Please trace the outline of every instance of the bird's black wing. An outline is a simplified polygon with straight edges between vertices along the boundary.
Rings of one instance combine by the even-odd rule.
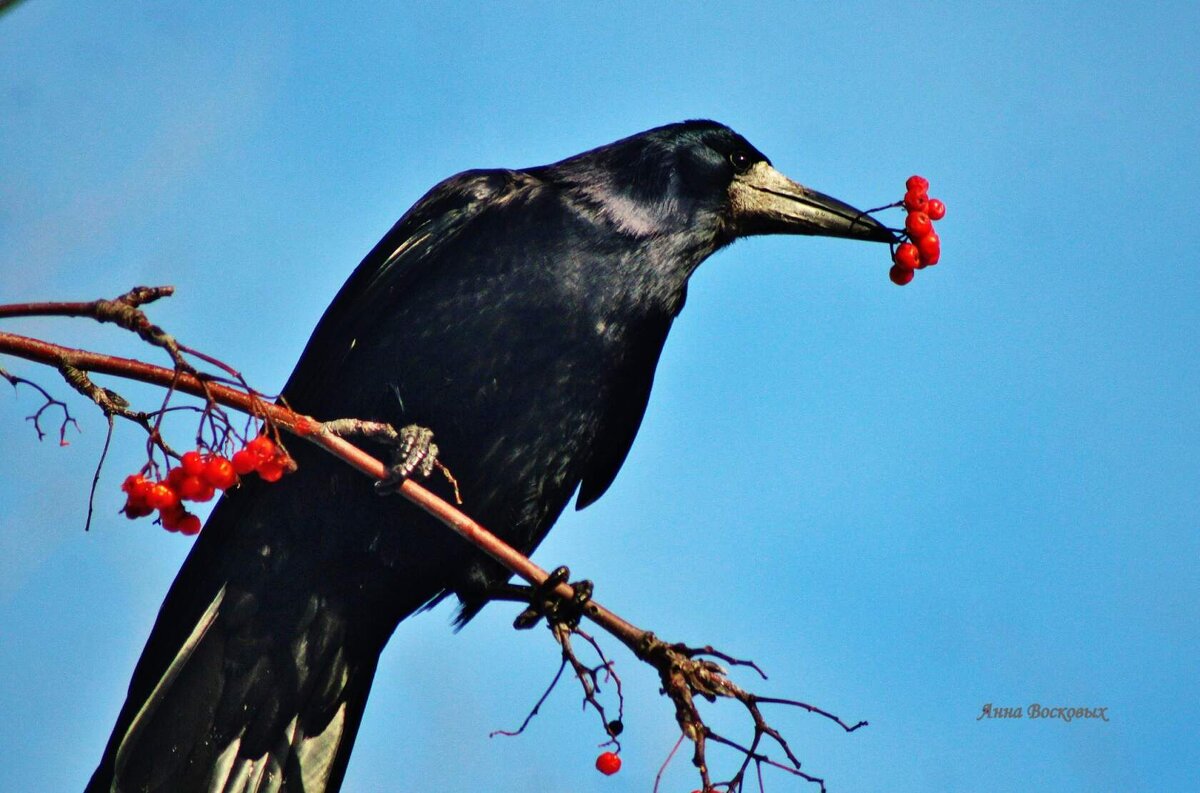
[[[647,319],[639,333],[639,344],[630,346],[629,353],[621,363],[620,368],[613,378],[614,383],[619,384],[605,404],[605,410],[584,471],[576,502],[576,509],[583,509],[598,500],[612,484],[630,450],[645,413],[658,360],[674,316],[662,314]]]
[[[167,596],[132,679],[126,701],[88,791],[215,791],[238,793],[336,788],[342,776],[387,630],[364,630],[354,581],[369,574],[331,553],[355,522],[354,505],[376,503],[368,482],[320,452],[302,446],[294,450],[303,472],[270,486],[250,480],[218,504]],[[537,187],[537,180],[516,171],[471,171],[452,178],[434,188],[398,222],[361,263],[321,320],[284,393],[298,410],[316,412],[338,386],[337,374],[357,340],[402,295],[430,272],[442,247],[465,231],[479,215]],[[395,602],[389,625],[433,594],[420,592],[412,602]],[[340,510],[313,509],[341,491]],[[366,490],[358,500],[343,495],[355,486]]]
[[[539,187],[542,182],[527,173],[509,170],[471,170],[451,177],[433,188],[398,221],[367,255],[333,300],[313,334],[283,393],[293,407],[301,411],[309,410],[317,394],[328,389],[329,378],[347,357],[362,334],[371,330],[367,322],[386,315],[388,305],[393,304],[429,272],[430,263],[438,261],[438,253],[449,244],[484,211],[494,211],[524,197]]]

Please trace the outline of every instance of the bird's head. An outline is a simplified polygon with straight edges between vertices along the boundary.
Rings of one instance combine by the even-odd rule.
[[[559,181],[572,185],[614,225],[634,236],[654,236],[686,230],[712,233],[716,248],[742,236],[769,234],[796,234],[830,236],[891,243],[896,237],[880,223],[846,203],[792,181],[773,167],[768,158],[741,136],[726,126],[710,121],[688,121],[652,129],[547,167]]]

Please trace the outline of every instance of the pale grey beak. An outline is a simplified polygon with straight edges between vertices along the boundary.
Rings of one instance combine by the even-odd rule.
[[[898,241],[893,233],[873,218],[843,202],[794,182],[765,162],[758,162],[744,173],[735,176],[729,191],[735,233],[739,236],[766,234],[800,234],[837,237],[889,243]]]

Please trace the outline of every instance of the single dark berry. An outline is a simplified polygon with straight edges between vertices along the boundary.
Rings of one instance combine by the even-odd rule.
[[[143,499],[136,499],[131,495],[128,499],[122,510],[128,519],[136,519],[150,515],[155,510]]]
[[[614,719],[606,724],[606,730],[610,736],[615,737],[619,736],[623,731],[623,723],[619,720]]]

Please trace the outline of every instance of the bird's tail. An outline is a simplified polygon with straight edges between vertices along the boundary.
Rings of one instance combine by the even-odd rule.
[[[174,793],[271,793],[278,791],[326,792],[339,788],[375,670],[376,653],[352,653],[346,643],[345,625],[318,605],[310,603],[308,623],[301,630],[256,631],[248,595],[222,587],[192,626],[190,632],[152,686],[146,684],[146,665],[153,662],[157,627],[131,685],[130,694],[101,762],[87,788],[88,793],[170,791]]]
[[[320,544],[343,539],[351,530],[338,532],[286,512],[304,486],[281,483],[262,493],[252,482],[221,500],[168,593],[132,678],[126,701],[86,793],[267,793],[276,791],[330,793],[340,787],[382,649],[396,623],[419,606],[422,598],[368,592],[354,583],[368,562]]]

